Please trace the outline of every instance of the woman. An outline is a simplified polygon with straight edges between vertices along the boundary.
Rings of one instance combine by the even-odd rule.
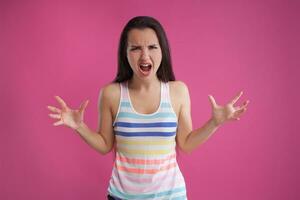
[[[99,97],[99,130],[95,132],[89,129],[83,120],[84,111],[88,104],[88,100],[81,104],[79,110],[71,110],[59,96],[55,97],[61,106],[61,110],[51,106],[47,107],[57,114],[50,114],[50,117],[60,120],[53,125],[65,125],[73,129],[92,147],[104,155],[115,149],[115,160],[108,190],[108,199],[187,199],[185,181],[176,161],[176,145],[185,152],[190,152],[208,139],[221,125],[230,120],[238,120],[242,113],[246,111],[249,100],[241,106],[234,106],[242,94],[242,91],[225,106],[218,106],[212,95],[208,95],[212,108],[212,117],[200,128],[193,130],[190,109],[190,101],[188,88],[182,81],[176,81],[172,68],[168,41],[164,29],[156,19],[146,16],[139,16],[131,19],[124,28],[120,38],[118,54],[118,72],[114,81],[102,88]]]

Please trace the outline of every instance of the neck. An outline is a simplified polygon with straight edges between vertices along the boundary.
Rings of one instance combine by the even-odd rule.
[[[138,90],[146,90],[157,89],[160,85],[160,81],[156,76],[154,79],[148,80],[143,80],[139,79],[134,76],[128,81],[128,86],[133,89]]]

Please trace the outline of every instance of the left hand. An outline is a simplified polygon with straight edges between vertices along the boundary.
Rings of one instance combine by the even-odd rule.
[[[209,99],[211,103],[212,107],[212,119],[216,125],[217,126],[218,126],[230,120],[240,120],[240,118],[241,114],[245,112],[247,109],[247,105],[248,105],[250,101],[248,100],[244,102],[242,106],[238,106],[234,107],[235,102],[236,103],[243,93],[243,91],[241,91],[237,96],[232,99],[229,103],[224,106],[218,105],[217,104],[213,96],[211,95],[209,95]]]

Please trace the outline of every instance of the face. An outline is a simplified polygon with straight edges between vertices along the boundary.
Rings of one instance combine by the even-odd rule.
[[[133,29],[128,32],[127,58],[132,70],[133,70],[134,74],[137,78],[144,79],[149,79],[156,78],[156,73],[161,63],[162,57],[161,49],[159,43],[157,36],[154,30],[150,28],[146,28],[144,29]]]

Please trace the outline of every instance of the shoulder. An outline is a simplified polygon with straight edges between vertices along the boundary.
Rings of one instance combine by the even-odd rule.
[[[101,101],[105,101],[110,104],[111,103],[115,104],[114,103],[119,101],[120,95],[120,88],[119,83],[109,83],[102,87],[99,93],[99,102]]]
[[[188,86],[182,81],[169,81],[169,84],[171,93],[177,94],[176,95],[176,96],[181,97],[183,97],[189,94]]]
[[[111,98],[117,95],[115,94],[119,92],[120,92],[120,88],[119,83],[109,83],[104,86],[103,87],[100,92],[104,93],[103,94],[103,96],[107,97],[111,97]]]
[[[190,101],[189,91],[187,85],[182,81],[169,81],[170,92],[170,96],[173,107],[174,108],[177,115],[178,116],[179,116],[181,108],[184,107],[189,107]]]

